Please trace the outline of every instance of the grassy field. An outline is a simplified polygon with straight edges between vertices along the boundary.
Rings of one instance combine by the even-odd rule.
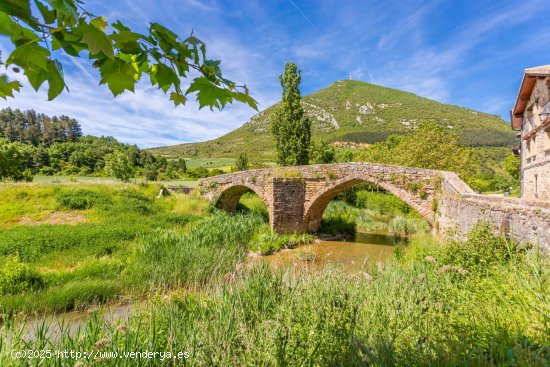
[[[482,225],[470,234],[468,241],[443,243],[426,234],[414,216],[397,199],[359,191],[341,198],[348,202],[332,202],[324,218],[325,223],[349,223],[349,216],[374,218],[394,214],[413,221],[416,233],[407,247],[396,246],[393,258],[385,264],[365,263],[361,271],[351,274],[336,266],[313,272],[299,266],[275,270],[262,265],[251,266],[245,261],[250,250],[265,253],[311,241],[312,237],[270,234],[266,209],[253,194],[242,197],[239,213],[231,215],[212,209],[209,203],[196,196],[172,195],[156,199],[160,185],[97,185],[93,184],[13,184],[0,186],[0,315],[0,366],[31,364],[95,366],[245,366],[410,366],[544,365],[549,360],[550,260],[536,251],[492,234],[491,228]],[[107,320],[99,311],[77,330],[57,325],[59,333],[47,333],[49,325],[41,323],[28,333],[24,319],[28,315],[78,309],[128,299],[146,299],[141,308],[121,319]],[[90,351],[100,356],[39,359],[13,359],[10,351],[26,349]],[[139,358],[108,358],[104,353],[147,352],[188,352],[187,359]],[[394,225],[396,234],[404,229]]]
[[[65,184],[69,183],[80,184],[111,184],[120,185],[121,181],[113,177],[102,177],[80,176],[53,176],[35,175],[33,179],[33,183],[42,184]],[[156,183],[163,185],[179,185],[189,187],[194,187],[198,184],[196,180],[191,180],[178,179],[174,180],[158,181]]]

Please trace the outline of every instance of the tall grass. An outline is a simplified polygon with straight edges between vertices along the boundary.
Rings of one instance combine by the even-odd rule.
[[[147,284],[152,288],[160,286],[173,286],[185,284],[190,285],[196,284],[201,285],[233,270],[236,264],[245,258],[249,241],[258,226],[263,222],[263,218],[255,213],[231,215],[217,210],[213,215],[200,220],[190,225],[184,233],[169,231],[157,231],[141,235],[137,242],[136,251],[130,261],[130,265],[127,274],[133,284]]]
[[[422,251],[411,249],[406,261],[395,260],[368,269],[369,277],[362,274],[350,275],[338,268],[327,269],[323,272],[311,272],[304,270],[273,270],[264,266],[234,271],[225,283],[214,282],[201,294],[185,292],[175,293],[169,298],[153,302],[139,313],[124,320],[112,323],[97,316],[75,334],[65,330],[57,340],[48,337],[44,330],[38,330],[28,345],[17,331],[17,324],[10,319],[0,328],[0,340],[4,340],[0,357],[0,364],[4,366],[19,365],[22,361],[9,358],[9,350],[45,348],[120,352],[127,351],[188,351],[189,359],[163,362],[159,358],[139,361],[140,365],[249,366],[265,365],[296,366],[477,366],[481,365],[544,366],[548,361],[550,351],[547,341],[549,330],[548,315],[550,276],[548,260],[534,252],[523,255],[517,252],[505,261],[487,264],[481,273],[477,267],[464,274],[454,270],[442,271],[444,255],[454,248],[443,246],[433,247],[427,259]],[[101,366],[127,366],[139,364],[137,360],[122,359],[103,359]],[[78,361],[70,358],[65,360],[47,360],[44,365],[73,365]]]
[[[0,282],[18,291],[2,292],[7,294],[0,295],[0,309],[5,312],[64,311],[114,299],[129,292],[124,275],[137,238],[162,229],[175,230],[196,219],[178,204],[183,198],[170,196],[157,199],[158,185],[87,186],[58,186],[51,188],[39,186],[7,187],[0,189],[8,199],[0,204],[2,210],[21,205],[20,215],[46,216],[52,211],[71,213],[83,213],[94,220],[89,222],[72,225],[63,224],[11,225],[0,229],[0,264],[4,264],[0,273],[2,279],[19,279],[18,283],[33,285],[28,287],[17,287],[10,285],[13,281]],[[32,207],[37,200],[43,200],[43,205],[37,205],[44,213],[37,212]],[[5,223],[9,224],[14,218],[5,218]],[[18,263],[10,260],[16,258]]]

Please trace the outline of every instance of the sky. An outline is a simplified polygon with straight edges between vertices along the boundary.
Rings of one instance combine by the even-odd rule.
[[[302,71],[301,94],[312,93],[342,79],[354,79],[411,92],[424,97],[501,116],[506,120],[515,101],[524,69],[550,63],[550,0],[307,0],[225,0],[87,0],[84,8],[96,15],[104,15],[110,23],[119,20],[136,30],[144,32],[149,22],[159,22],[185,38],[191,33],[206,43],[209,58],[222,60],[221,66],[225,77],[248,86],[262,110],[279,101],[281,93],[278,77],[287,61],[295,61]],[[113,136],[121,141],[143,147],[151,147],[214,139],[240,126],[257,112],[241,103],[213,112],[193,101],[176,108],[164,93],[140,81],[134,93],[128,91],[114,98],[105,85],[99,85],[99,72],[91,66],[86,54],[80,58],[61,58],[69,91],[48,103],[46,85],[36,93],[27,82],[14,99],[0,100],[0,108],[8,107],[34,110],[51,115],[68,115],[79,120],[85,134]],[[0,35],[0,52],[6,56],[12,49],[8,39]],[[25,80],[10,70],[0,70],[15,79]]]

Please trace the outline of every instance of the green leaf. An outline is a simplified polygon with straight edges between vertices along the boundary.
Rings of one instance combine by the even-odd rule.
[[[141,49],[137,41],[143,36],[137,33],[128,31],[120,31],[120,33],[115,33],[109,36],[114,42],[114,46],[122,51],[122,52],[135,54],[136,53],[140,53]]]
[[[32,43],[28,44],[25,44],[16,48],[10,55],[6,61],[6,65],[16,64],[23,68],[23,69],[30,68],[47,70],[47,62],[50,52],[45,48],[40,46],[36,43]]]
[[[170,100],[172,100],[174,102],[175,106],[182,105],[183,105],[186,103],[187,99],[184,95],[181,94],[176,92],[172,92],[170,95]]]
[[[131,29],[119,21],[121,20],[117,20],[117,22],[113,24],[112,23],[113,28],[120,32],[127,31],[131,31]]]
[[[7,99],[7,97],[13,97],[13,91],[15,91],[19,92],[21,87],[21,84],[17,81],[11,81],[13,82],[8,81],[7,76],[5,75],[0,75],[0,98],[5,99]]]
[[[0,12],[0,35],[5,35],[10,36],[12,42],[16,47],[33,41],[39,40],[39,36],[32,30],[28,28],[23,27],[16,22],[11,19],[9,15],[3,12]]]
[[[80,41],[80,37],[74,35],[70,33],[68,33],[64,30],[60,31],[52,34],[53,38],[52,39],[52,49],[55,50],[62,48],[66,53],[72,56],[78,57],[80,52],[83,47]]]
[[[179,77],[177,75],[172,69],[168,67],[163,64],[157,64],[157,70],[155,79],[161,89],[166,93],[172,85],[179,85],[180,83]]]
[[[55,9],[59,12],[76,20],[78,19],[78,14],[76,5],[74,1],[72,0],[48,0],[49,4]]]
[[[20,26],[8,16],[9,15],[3,12],[0,12],[0,34],[11,36],[17,33]]]
[[[55,11],[51,9],[44,5],[41,1],[37,0],[35,0],[35,2],[46,23],[47,24],[51,24],[55,21],[56,17]]]
[[[203,42],[199,39],[193,36],[191,36],[184,40],[185,43],[188,43],[194,46],[198,46],[199,44],[203,44]]]
[[[30,0],[2,0],[0,3],[0,11],[6,13],[11,16],[13,16],[31,25],[36,23],[31,14]]]
[[[258,106],[256,101],[247,93],[237,92],[231,92],[234,99],[240,102],[248,104],[249,106],[257,111],[258,110]]]
[[[49,85],[48,96],[48,100],[50,101],[54,99],[62,92],[66,85],[65,84],[61,64],[57,60],[53,61],[49,60],[48,65],[48,81]]]
[[[212,111],[214,106],[220,110],[228,103],[232,102],[231,92],[226,89],[217,86],[210,82],[207,78],[202,77],[200,78],[195,78],[191,85],[186,91],[186,95],[193,92],[197,92],[197,99],[199,102],[199,110],[208,105]]]
[[[82,43],[86,44],[91,55],[95,55],[101,52],[106,56],[113,60],[114,56],[114,53],[112,44],[110,39],[102,32],[98,30],[90,31],[85,33],[81,40]]]
[[[118,59],[113,61],[107,60],[101,65],[100,70],[102,77],[100,84],[107,84],[114,96],[116,96],[122,93],[126,90],[134,91],[135,80],[134,76],[136,71],[132,65],[125,63]]]
[[[48,76],[48,71],[40,68],[36,68],[28,67],[25,70],[25,74],[32,87],[37,91],[43,83],[47,80]]]
[[[105,28],[106,28],[108,24],[106,20],[102,15],[91,20],[90,23],[91,24],[100,30],[100,31],[105,32]]]

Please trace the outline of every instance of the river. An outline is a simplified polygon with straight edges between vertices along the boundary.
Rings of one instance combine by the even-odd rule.
[[[320,270],[329,265],[343,265],[346,271],[353,272],[360,270],[368,263],[384,262],[391,256],[396,245],[407,243],[407,238],[401,237],[396,237],[383,232],[376,233],[372,233],[357,232],[354,237],[346,241],[340,240],[321,240],[309,245],[300,246],[294,249],[284,250],[268,256],[258,257],[254,261],[266,261],[276,267],[293,266],[304,266]]]

